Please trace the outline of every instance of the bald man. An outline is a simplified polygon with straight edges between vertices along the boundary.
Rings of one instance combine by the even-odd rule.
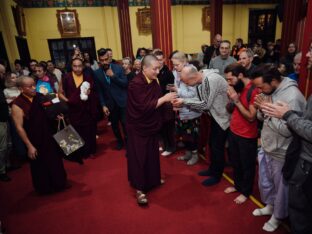
[[[157,76],[159,74],[160,66],[156,56],[152,55],[146,55],[142,62],[142,72],[137,75],[130,83],[128,88],[127,117],[126,127],[128,135],[127,147],[128,177],[130,184],[136,191],[137,201],[139,205],[147,205],[148,201],[146,195],[147,192],[161,184],[159,153],[159,135],[162,125],[162,106],[164,103],[172,101],[176,97],[176,93],[168,93],[162,97],[161,88]]]
[[[173,107],[180,107],[184,106],[194,111],[201,112],[205,112],[211,114],[211,130],[209,139],[209,143],[211,151],[211,163],[208,170],[199,172],[199,176],[206,176],[210,177],[206,179],[201,183],[205,186],[211,186],[217,184],[221,179],[225,162],[224,155],[224,151],[227,133],[230,123],[230,114],[226,111],[226,106],[229,101],[227,94],[228,84],[220,75],[217,70],[209,69],[203,70],[203,72],[198,72],[196,68],[192,65],[186,65],[181,72],[181,81],[190,86],[198,86],[198,97],[194,98],[184,98],[186,99],[179,98],[173,101]]]
[[[213,41],[213,44],[206,48],[204,52],[204,56],[203,63],[208,67],[210,63],[210,60],[215,57],[220,55],[220,51],[219,51],[221,40],[222,42],[222,36],[220,34],[216,34]]]
[[[3,92],[5,88],[4,83],[4,77],[6,70],[4,66],[0,64],[0,181],[2,181],[7,182],[11,180],[6,173],[7,150],[7,145],[8,141],[7,137],[8,125],[9,115],[9,111],[5,96]]]

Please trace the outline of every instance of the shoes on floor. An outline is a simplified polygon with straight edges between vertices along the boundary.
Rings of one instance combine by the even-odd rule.
[[[213,174],[211,170],[209,169],[207,170],[203,170],[199,172],[198,173],[199,176],[212,176]]]
[[[196,151],[192,151],[192,153],[191,158],[187,161],[187,165],[191,166],[197,163],[198,161],[198,156],[197,149]]]
[[[0,181],[7,182],[11,181],[11,179],[5,172],[4,174],[0,174]]]
[[[181,161],[186,161],[190,160],[192,156],[192,152],[190,151],[185,151],[185,154],[183,156],[179,156],[177,159]]]
[[[116,148],[116,150],[121,150],[123,147],[123,143],[122,142],[118,142]]]
[[[166,157],[172,154],[173,152],[168,151],[164,151],[164,152],[160,154],[165,157]]]
[[[212,186],[219,183],[220,181],[221,180],[215,177],[211,177],[207,179],[202,182],[202,185],[207,186]]]

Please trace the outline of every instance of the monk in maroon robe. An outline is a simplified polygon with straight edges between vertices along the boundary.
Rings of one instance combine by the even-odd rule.
[[[86,158],[95,154],[96,150],[97,105],[98,100],[94,90],[94,82],[92,77],[88,74],[83,72],[83,64],[82,59],[76,58],[72,60],[72,72],[65,74],[60,85],[59,90],[59,97],[63,100],[67,102],[69,110],[68,109],[70,123],[78,133],[85,142],[85,145],[81,148],[67,158],[79,162],[77,163],[83,164],[82,158]],[[90,86],[88,92],[87,98],[85,101],[81,96],[81,86],[84,82],[88,82]]]
[[[17,131],[23,141],[27,147],[30,164],[33,185],[36,191],[41,194],[45,194],[59,191],[68,188],[67,177],[63,163],[63,154],[53,137],[57,130],[56,125],[57,121],[49,119],[40,101],[42,94],[38,93],[36,95],[36,84],[32,77],[20,77],[17,83],[21,91],[21,95],[14,100],[12,107],[12,116],[16,126]]]
[[[128,135],[127,148],[128,174],[128,178],[131,185],[133,187],[137,190],[137,201],[139,205],[145,205],[148,203],[146,193],[153,188],[161,184],[159,152],[159,135],[162,125],[162,114],[161,107],[164,103],[172,101],[176,97],[176,93],[169,93],[162,97],[161,89],[157,77],[160,67],[159,63],[156,57],[152,55],[146,55],[142,62],[143,72],[138,74],[130,83],[128,89],[127,116],[126,126]]]

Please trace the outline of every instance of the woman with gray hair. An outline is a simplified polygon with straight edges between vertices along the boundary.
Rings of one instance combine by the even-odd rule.
[[[187,165],[193,165],[197,163],[198,159],[198,155],[197,148],[199,132],[199,126],[201,113],[196,112],[192,111],[185,107],[181,107],[178,111],[176,122],[176,126],[177,134],[182,138],[184,143],[186,147],[186,153],[182,156],[178,157],[178,160],[182,160],[187,161]],[[180,78],[181,72],[183,68],[187,65],[187,59],[186,55],[182,52],[176,52],[171,59],[174,68],[173,73],[175,80],[174,82],[175,86],[170,91],[176,91],[180,98],[193,98],[197,96],[195,87],[187,86]]]

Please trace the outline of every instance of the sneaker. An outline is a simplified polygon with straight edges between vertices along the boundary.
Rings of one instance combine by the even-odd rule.
[[[191,160],[190,158],[187,162],[187,165],[191,166],[197,163],[198,161],[198,157],[197,150],[196,152],[192,152],[192,155]]]
[[[160,154],[165,157],[166,157],[172,154],[172,152],[168,151],[164,151],[164,152]]]
[[[187,161],[191,159],[192,155],[191,151],[187,151],[186,150],[185,155],[181,156],[180,156],[176,159],[183,161],[181,160]]]
[[[11,181],[11,179],[5,172],[4,174],[0,174],[0,181],[7,182]]]

